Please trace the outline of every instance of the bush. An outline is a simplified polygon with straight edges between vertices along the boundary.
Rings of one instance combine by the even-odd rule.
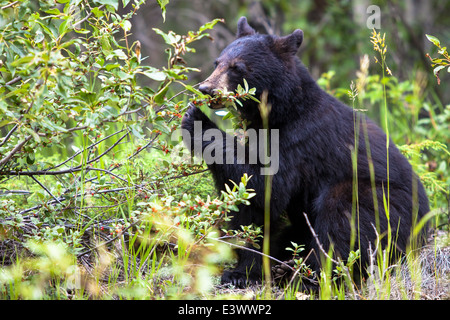
[[[74,2],[36,1],[1,2],[0,63],[0,125],[2,136],[0,143],[0,180],[2,184],[0,211],[0,236],[3,266],[0,281],[0,295],[11,298],[43,298],[47,294],[53,297],[64,298],[87,295],[99,297],[105,274],[114,288],[106,295],[133,296],[144,271],[153,268],[151,274],[156,280],[158,267],[173,260],[177,262],[170,281],[177,283],[182,274],[196,274],[195,270],[186,271],[189,254],[196,251],[224,252],[220,244],[210,245],[220,239],[220,224],[237,205],[248,200],[253,194],[246,190],[247,177],[223,194],[211,198],[213,187],[205,167],[182,160],[174,150],[179,150],[178,141],[171,141],[172,133],[179,127],[181,115],[198,91],[184,82],[190,73],[198,70],[184,65],[183,56],[194,51],[190,45],[209,35],[207,31],[221,20],[216,19],[185,35],[154,29],[167,43],[167,67],[159,69],[148,65],[145,57],[141,57],[139,41],[129,42],[130,20],[144,1],[133,1],[131,11],[122,15],[118,13],[118,1]],[[183,179],[196,180],[198,193],[187,194],[186,183],[178,183]],[[69,286],[75,269],[78,279],[87,276],[86,285]],[[256,233],[248,230],[225,236],[250,238]],[[140,77],[150,78],[150,86],[140,86]],[[129,280],[122,289],[114,282],[124,278]],[[79,289],[69,294],[66,288]],[[157,282],[152,290],[163,284]],[[164,15],[165,5],[160,2]],[[118,261],[118,268],[111,261]]]

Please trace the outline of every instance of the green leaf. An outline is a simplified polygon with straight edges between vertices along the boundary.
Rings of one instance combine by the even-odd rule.
[[[11,123],[12,123],[12,121],[8,119],[0,121],[0,127],[2,127]]]
[[[234,116],[229,110],[228,113],[221,119],[225,120],[233,118]]]
[[[97,8],[99,7],[94,7],[91,11],[95,16],[96,17],[98,18],[104,16],[105,13],[101,10]]]
[[[23,57],[19,59],[18,59],[11,63],[11,66],[14,67],[18,66],[19,65],[27,63],[33,60],[34,58],[34,56],[32,55],[28,55]]]
[[[224,20],[218,18],[205,24],[199,28],[199,32],[201,33],[206,30],[211,29],[219,22],[224,22]]]
[[[70,0],[70,5],[76,7],[74,6],[78,6],[81,2],[83,0]],[[65,3],[69,2],[65,0],[63,1],[65,2],[61,1],[58,0],[59,3]]]
[[[59,29],[59,33],[61,36],[65,34],[67,30],[69,25],[68,24],[69,20],[70,22],[70,17],[66,17],[68,18],[60,24]]]
[[[436,37],[426,34],[427,39],[435,45],[439,47],[440,47],[440,43],[439,39],[436,38]]]
[[[436,69],[435,67],[433,71],[435,76],[438,76],[436,75],[440,72],[439,71],[446,67],[445,65],[439,65],[441,66],[437,66]]]
[[[133,135],[139,139],[144,139],[145,137],[144,133],[143,132],[142,127],[138,124],[133,124],[129,126],[131,129]]]
[[[208,96],[204,94],[195,88],[193,86],[184,84],[184,86],[186,89],[200,97],[202,99],[208,98],[206,97]]]
[[[129,79],[132,79],[133,76],[120,70],[117,71],[115,68],[112,73],[117,76],[120,80],[124,80],[125,81]]]
[[[167,75],[163,72],[156,69],[152,70],[142,72],[142,74],[153,80],[158,81],[163,81],[166,79]]]
[[[169,88],[170,81],[169,83],[165,85],[165,87],[160,90],[154,97],[154,101],[158,104],[162,104],[164,102],[164,98]]]
[[[28,154],[26,158],[26,160],[27,164],[31,165],[35,163],[35,155],[33,154]]]
[[[116,64],[109,64],[105,65],[105,69],[108,71],[109,71],[116,68],[120,67],[120,64],[114,63]]]
[[[120,49],[117,49],[113,51],[116,57],[121,60],[127,60],[128,58],[126,54]],[[107,59],[107,61],[109,57],[110,59],[110,56],[108,56]]]
[[[181,40],[181,36],[176,34],[172,31],[170,31],[167,34],[161,30],[157,28],[152,28],[156,33],[163,37],[163,38],[166,43],[167,44],[172,45],[176,43]]]
[[[166,134],[170,134],[170,129],[164,121],[164,119],[162,119],[162,121],[154,123],[154,129],[157,129]]]
[[[250,91],[249,90],[249,86],[246,80],[244,79],[243,79],[245,91],[246,92]]]
[[[130,31],[132,26],[130,21],[128,20],[123,20],[120,24],[123,29],[127,32],[129,32]]]
[[[28,127],[24,127],[25,131],[26,131],[33,137],[35,141],[40,142],[41,142],[41,140],[39,136],[35,131]]]
[[[53,122],[47,118],[44,118],[40,123],[43,127],[49,129],[50,131],[57,132],[67,132],[67,129]]]
[[[57,8],[53,8],[48,10],[47,10],[44,12],[52,15],[59,15],[60,13],[60,12]]]
[[[57,32],[54,26],[48,25],[48,26],[40,21],[38,20],[36,20],[36,21],[47,35],[51,37],[52,39],[56,39],[58,35],[57,36]]]
[[[118,10],[119,0],[97,0],[98,3],[111,6],[116,10]]]
[[[162,11],[163,22],[164,21],[165,23],[165,20],[166,8],[165,8],[168,3],[169,5],[169,0],[157,0],[157,2],[160,7]]]

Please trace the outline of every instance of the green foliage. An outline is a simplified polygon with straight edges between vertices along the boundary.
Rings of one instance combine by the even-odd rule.
[[[211,199],[209,195],[206,200],[196,195],[183,194],[181,199],[177,200],[172,196],[161,197],[153,196],[146,200],[136,204],[139,210],[133,212],[137,215],[148,215],[163,214],[165,219],[173,216],[174,224],[191,231],[196,240],[201,240],[208,236],[211,231],[216,232],[218,227],[222,225],[222,222],[230,220],[229,213],[238,211],[238,206],[242,204],[249,205],[249,201],[255,194],[253,190],[245,188],[250,178],[244,174],[239,185],[233,182],[233,189],[226,185],[226,191],[222,191],[220,198]],[[243,226],[242,232],[223,230],[225,234],[231,235],[235,238],[253,241],[257,234],[251,233],[252,227]]]
[[[434,69],[433,72],[437,79],[437,81],[438,85],[439,85],[441,81],[439,77],[439,72],[443,69],[447,68],[447,72],[449,72],[450,74],[450,57],[447,50],[447,47],[441,47],[440,41],[436,37],[426,34],[427,39],[431,42],[439,49],[438,52],[442,57],[443,58],[431,58],[429,54],[427,54],[427,57],[432,61],[431,65]]]
[[[294,264],[294,268],[297,272],[306,277],[311,277],[314,273],[305,262],[303,257],[299,254],[305,250],[304,248],[304,244],[300,245],[294,242],[291,242],[292,247],[287,247],[286,250],[292,252],[293,260]]]
[[[216,19],[185,35],[154,29],[168,45],[166,67],[156,68],[144,63],[139,41],[129,43],[132,18],[144,1],[123,1],[124,7],[131,2],[132,11],[118,14],[119,0],[98,1],[94,3],[60,1],[56,3],[42,0],[38,2],[18,1],[1,1],[0,50],[0,181],[2,185],[0,215],[0,241],[11,245],[12,255],[2,252],[3,265],[0,280],[0,295],[5,298],[43,298],[47,293],[53,298],[68,298],[66,261],[59,269],[50,272],[42,262],[54,253],[65,261],[68,255],[72,268],[95,275],[88,278],[85,286],[79,284],[75,294],[79,297],[89,296],[98,297],[103,281],[100,273],[109,273],[110,296],[134,297],[138,295],[148,297],[168,284],[165,280],[156,281],[153,289],[144,291],[140,280],[145,270],[156,279],[161,279],[160,271],[163,262],[172,264],[171,279],[177,295],[184,291],[186,274],[196,275],[199,271],[190,267],[190,253],[205,252],[204,258],[217,254],[224,259],[228,256],[226,242],[219,237],[221,222],[227,221],[230,211],[236,211],[239,204],[246,204],[254,194],[246,188],[248,177],[216,198],[210,197],[213,188],[203,166],[179,159],[174,151],[180,151],[179,146],[168,138],[179,127],[182,112],[187,108],[187,94],[199,94],[195,88],[185,83],[189,73],[199,71],[184,65],[183,55],[196,52],[190,45],[210,35],[206,32],[222,20]],[[258,232],[246,226],[241,232],[233,232],[225,237],[253,242]],[[197,180],[199,192],[186,194],[181,179]],[[143,76],[151,80],[151,86],[141,86],[139,79]],[[123,249],[117,254],[108,245],[114,243]],[[86,256],[92,257],[94,265],[82,264]],[[213,275],[212,262],[206,262],[208,275]],[[168,1],[159,1],[164,16]],[[124,288],[118,284],[120,277],[128,279]],[[158,249],[164,244],[173,249],[168,251]],[[59,266],[58,258],[53,256],[55,266]],[[180,84],[186,89],[176,92]],[[120,262],[115,268],[112,261]],[[34,268],[39,263],[43,269]],[[27,283],[27,289],[19,283]]]
[[[242,118],[239,108],[243,106],[242,101],[250,99],[258,103],[261,103],[255,96],[256,88],[249,88],[247,81],[243,79],[244,88],[239,83],[235,92],[228,91],[227,88],[223,89],[217,89],[214,96],[205,95],[198,92],[198,97],[192,100],[192,104],[195,106],[200,106],[204,105],[217,107],[218,106],[227,110],[227,113],[224,115],[223,120],[231,119],[233,130],[245,131],[250,124],[248,120]]]

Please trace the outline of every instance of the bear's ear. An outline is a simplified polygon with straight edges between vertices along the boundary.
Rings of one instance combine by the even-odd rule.
[[[241,17],[238,21],[237,33],[236,37],[238,38],[246,36],[254,35],[256,32],[248,23],[246,17]]]
[[[281,37],[276,40],[276,49],[281,53],[287,53],[295,55],[297,52],[303,40],[303,31],[299,29],[296,29],[292,34],[282,37]]]

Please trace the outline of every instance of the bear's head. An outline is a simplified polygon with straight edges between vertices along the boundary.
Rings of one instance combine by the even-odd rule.
[[[299,29],[295,30],[292,34],[282,37],[258,34],[247,22],[246,17],[241,17],[238,22],[237,35],[235,40],[225,48],[215,62],[215,68],[212,74],[200,84],[199,90],[204,93],[213,96],[218,89],[222,90],[234,91],[240,83],[243,87],[243,78],[247,81],[250,88],[256,88],[256,96],[258,100],[263,92],[267,90],[269,103],[288,103],[286,100],[301,83],[297,70],[301,61],[295,56],[303,40],[303,31]],[[253,120],[260,117],[257,103],[247,99],[241,112],[245,118]],[[211,105],[210,108],[221,108],[221,105]]]

